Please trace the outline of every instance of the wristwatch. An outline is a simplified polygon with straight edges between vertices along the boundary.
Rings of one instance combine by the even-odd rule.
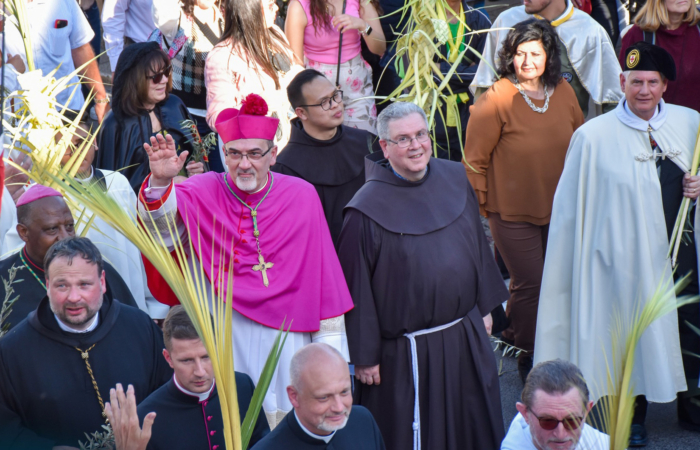
[[[360,33],[364,36],[368,36],[371,34],[372,30],[372,28],[368,22],[366,28]]]

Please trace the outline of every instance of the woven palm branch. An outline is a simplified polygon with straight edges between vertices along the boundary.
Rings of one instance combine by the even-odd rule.
[[[403,82],[387,97],[375,97],[384,101],[402,101],[413,102],[422,108],[428,117],[430,129],[434,137],[435,129],[435,113],[440,114],[445,124],[447,119],[443,115],[443,104],[448,115],[454,115],[457,122],[457,131],[460,143],[460,151],[463,152],[462,128],[459,118],[458,106],[448,82],[467,53],[471,52],[481,60],[482,55],[470,46],[474,35],[491,31],[492,30],[471,30],[458,12],[454,11],[444,0],[437,0],[430,2],[419,0],[406,0],[405,6],[392,14],[401,14],[401,23],[405,24],[395,44],[397,52],[392,62]],[[465,48],[455,57],[448,58],[440,52],[440,46],[444,45],[451,37],[449,27],[444,15],[445,10],[450,11],[465,30]],[[442,60],[451,63],[451,70],[444,76],[437,62]]]
[[[233,261],[220,265],[220,272],[211,279],[224,280],[217,286],[207,285],[204,267],[199,259],[193,257],[193,263],[188,265],[188,255],[201,254],[203,242],[181,239],[175,225],[168,221],[168,234],[163,236],[158,229],[139,225],[137,218],[96,185],[84,185],[62,172],[54,181],[64,190],[71,189],[78,201],[132,242],[161,274],[186,310],[207,350],[211,360],[221,403],[226,448],[240,450],[247,447],[266,392],[278,363],[288,333],[283,333],[284,323],[280,325],[280,331],[267,359],[264,369],[259,379],[245,418],[242,425],[239,414],[234,370],[232,328],[232,296],[233,272],[223,273],[223,267],[233,267]],[[173,254],[168,251],[166,242],[172,242],[176,245]],[[214,271],[213,257],[210,274]],[[227,289],[222,289],[225,282]]]

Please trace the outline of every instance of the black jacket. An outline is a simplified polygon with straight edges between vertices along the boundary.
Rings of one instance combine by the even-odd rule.
[[[103,122],[101,130],[98,136],[98,149],[95,160],[95,167],[108,170],[119,171],[128,179],[132,187],[137,194],[142,183],[150,171],[147,153],[143,148],[143,144],[149,142],[153,132],[149,114],[145,112],[141,115],[126,117],[120,120],[111,110]],[[178,148],[178,153],[185,150],[192,151],[191,146],[179,123],[184,120],[192,119],[185,105],[178,97],[170,94],[164,102],[156,106],[154,112],[159,118],[162,129],[172,136]]]
[[[86,442],[85,433],[103,432],[104,418],[86,363],[77,349],[88,350],[88,360],[103,402],[109,401],[109,391],[118,383],[134,386],[137,403],[141,401],[172,377],[172,370],[162,356],[163,344],[162,332],[149,316],[138,309],[124,305],[105,294],[97,328],[87,333],[69,333],[61,330],[50,308],[48,297],[44,298],[37,309],[0,339],[0,450],[50,450],[55,446],[65,445],[78,448],[80,441]]]

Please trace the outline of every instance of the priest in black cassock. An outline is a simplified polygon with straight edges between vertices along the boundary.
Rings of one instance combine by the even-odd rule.
[[[485,238],[479,217],[478,204],[463,167],[459,163],[433,158],[427,119],[422,109],[411,103],[395,102],[378,116],[378,128],[383,154],[371,154],[366,161],[367,181],[346,208],[345,219],[339,242],[339,256],[355,306],[346,316],[349,350],[358,383],[355,393],[355,402],[366,407],[374,414],[389,450],[426,449],[456,450],[469,449],[489,450],[498,448],[504,435],[496,361],[488,337],[491,325],[490,312],[509,296]]]
[[[343,220],[343,209],[365,182],[364,158],[367,154],[380,150],[377,137],[368,131],[343,126],[344,113],[343,94],[323,74],[313,69],[306,69],[295,76],[287,88],[287,96],[297,115],[291,122],[291,133],[289,142],[278,155],[276,164],[272,167],[273,171],[300,178],[314,185],[319,195],[336,250]]]
[[[271,433],[254,446],[252,450],[385,450],[384,441],[372,414],[362,406],[352,406],[351,380],[348,365],[343,356],[334,348],[326,344],[312,343],[297,351],[290,364],[291,385],[287,387],[287,392],[294,409],[275,428]]]
[[[107,291],[101,254],[87,238],[71,237],[58,242],[49,249],[46,258],[46,279],[48,296],[41,301],[37,309],[0,339],[0,448],[4,450],[50,450],[56,446],[79,447],[79,441],[86,441],[85,433],[102,432],[105,423],[104,402],[109,400],[110,388],[119,383],[134,385],[137,399],[142,400],[171,378],[172,370],[162,357],[163,342],[161,330],[144,312],[114,300]]]
[[[0,262],[0,279],[8,283],[14,291],[8,298],[5,283],[0,283],[0,301],[18,299],[12,303],[10,313],[1,324],[2,329],[10,329],[15,326],[31,312],[35,310],[46,294],[44,266],[44,257],[49,248],[57,241],[75,235],[73,216],[61,194],[54,189],[36,184],[30,187],[17,201],[18,234],[25,244],[17,253]],[[104,261],[104,267],[108,292],[112,298],[117,299],[122,303],[131,306],[137,306],[135,301],[128,287],[119,274],[112,266]]]
[[[138,406],[138,414],[141,424],[148,413],[155,412],[156,418],[151,429],[151,437],[146,449],[153,450],[189,450],[194,449],[225,450],[222,413],[213,373],[213,368],[206,349],[198,335],[193,324],[182,306],[178,305],[170,309],[163,325],[163,335],[165,346],[162,354],[174,372],[172,379],[152,394]],[[241,423],[246,416],[255,387],[251,378],[245,374],[236,372],[235,377]],[[261,407],[249,445],[251,447],[270,432],[264,412]]]

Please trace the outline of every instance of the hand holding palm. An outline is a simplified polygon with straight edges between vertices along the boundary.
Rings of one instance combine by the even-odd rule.
[[[150,145],[144,142],[144,148],[148,154],[151,173],[151,187],[160,187],[169,185],[172,179],[179,174],[183,167],[188,155],[187,151],[183,152],[178,156],[173,138],[169,135],[164,137],[160,134],[150,138]]]

